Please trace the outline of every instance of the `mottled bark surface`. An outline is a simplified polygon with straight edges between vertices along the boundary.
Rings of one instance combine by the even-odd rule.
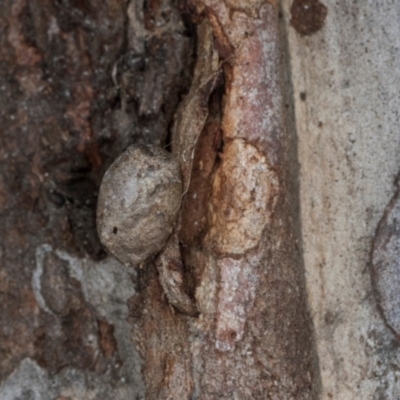
[[[191,13],[201,21],[198,30],[198,59],[191,89],[178,110],[172,137],[172,151],[180,160],[184,186],[183,203],[177,230],[186,281],[185,291],[193,296],[200,316],[192,318],[168,312],[168,306],[159,294],[159,303],[155,303],[154,286],[147,285],[143,298],[148,299],[141,316],[142,324],[138,337],[145,359],[145,377],[148,398],[255,399],[261,398],[286,399],[309,399],[317,397],[318,380],[313,352],[311,323],[307,311],[301,257],[296,242],[293,211],[296,207],[288,185],[288,138],[284,127],[281,58],[278,13],[275,5],[262,2],[251,2],[244,5],[216,2],[197,3]],[[179,346],[174,342],[178,327],[182,339]],[[154,318],[154,308],[161,314],[170,318]],[[154,375],[165,376],[163,381],[154,381]],[[160,356],[157,363],[152,356],[155,352]]]
[[[195,399],[310,399],[318,397],[318,376],[310,318],[307,311],[302,260],[298,238],[298,207],[288,152],[291,140],[285,129],[284,104],[278,10],[276,3],[261,1],[217,1],[181,2],[180,7],[173,1],[73,1],[19,0],[1,2],[0,99],[0,162],[1,262],[0,397],[6,399],[28,398],[41,399]],[[114,159],[132,143],[165,146],[179,162],[184,186],[178,222],[164,253],[137,269],[127,269],[106,252],[97,238],[95,215],[98,190],[102,176]]]
[[[134,275],[108,255],[97,238],[95,215],[97,193],[102,175],[111,162],[131,143],[165,143],[180,96],[190,85],[192,45],[191,28],[185,24],[174,1],[87,1],[7,0],[0,3],[0,237],[0,320],[0,398],[71,399],[125,399],[142,398],[141,362],[131,338],[131,327],[127,322],[127,301],[135,292]]]

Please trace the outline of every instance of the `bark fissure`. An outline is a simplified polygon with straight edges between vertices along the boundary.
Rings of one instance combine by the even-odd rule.
[[[1,293],[6,299],[6,322],[18,316],[18,325],[0,332],[4,355],[2,375],[17,368],[16,374],[34,371],[49,385],[51,373],[58,382],[49,392],[51,397],[75,396],[74,376],[85,388],[83,396],[140,398],[144,390],[148,399],[310,399],[315,395],[311,328],[306,306],[301,267],[290,217],[293,208],[288,195],[287,139],[283,117],[278,14],[274,1],[208,0],[182,3],[183,17],[175,0],[135,1],[79,1],[51,3],[47,0],[6,0],[0,7],[6,16],[4,43],[0,51],[2,86],[7,96],[2,100],[1,136],[0,210],[4,219],[2,249]],[[128,198],[118,188],[109,199],[99,196],[99,208],[112,212],[112,201],[122,212],[121,218],[105,226],[100,211],[98,226],[115,245],[118,259],[137,268],[125,268],[115,259],[106,254],[96,235],[95,210],[100,180],[117,155],[119,159],[108,171],[112,176],[122,163],[128,165],[119,183],[133,196]],[[144,199],[141,210],[129,201],[135,196]],[[126,321],[128,300],[133,340]],[[197,54],[192,48],[194,30],[197,36]],[[133,341],[144,358],[138,361]],[[142,368],[144,389],[138,371]],[[103,184],[111,183],[107,173]],[[154,156],[159,162],[148,162]],[[17,143],[24,136],[24,145]]]
[[[187,282],[178,289],[183,293],[193,293],[197,313],[186,312],[178,297],[167,296],[173,306],[194,318],[176,314],[172,317],[187,326],[185,350],[174,353],[175,361],[181,363],[188,351],[191,356],[191,368],[185,372],[192,382],[185,393],[170,382],[163,387],[166,398],[173,398],[178,393],[186,398],[219,399],[243,398],[304,399],[315,398],[317,392],[310,317],[307,312],[303,273],[291,225],[288,189],[287,140],[283,111],[282,79],[277,10],[273,4],[253,2],[244,11],[229,2],[204,1],[195,4],[195,17],[202,20],[198,27],[198,58],[191,90],[178,109],[172,137],[172,151],[179,160],[185,188],[180,215],[175,232],[179,238],[180,252],[173,253],[185,264],[178,282]],[[167,248],[159,258],[175,272],[171,248]],[[222,85],[222,96],[211,96],[217,85]],[[177,247],[175,236],[169,245]],[[166,273],[159,269],[161,278]],[[222,69],[223,80],[218,77]]]

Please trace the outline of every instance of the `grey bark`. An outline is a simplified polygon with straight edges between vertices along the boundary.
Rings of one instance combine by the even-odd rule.
[[[400,52],[399,47],[399,25],[400,5],[397,1],[383,2],[322,1],[328,10],[323,28],[314,34],[304,36],[293,28],[291,11],[292,1],[286,0],[282,2],[287,29],[300,168],[300,197],[303,245],[308,297],[314,324],[321,376],[322,399],[395,399],[400,397],[398,374],[400,355],[398,338],[386,324],[379,310],[371,279],[371,252],[377,227],[396,191],[395,179],[400,169],[399,98],[398,93]],[[387,296],[394,290],[394,275],[387,289]],[[400,290],[398,286],[395,291],[399,296]]]

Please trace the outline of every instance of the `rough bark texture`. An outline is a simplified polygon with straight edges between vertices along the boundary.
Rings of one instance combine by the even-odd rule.
[[[276,5],[265,2],[183,2],[181,11],[197,27],[197,59],[190,88],[193,38],[174,1],[84,2],[18,0],[2,2],[1,90],[2,94],[0,202],[2,215],[1,276],[2,314],[1,347],[1,398],[35,397],[42,398],[133,398],[145,395],[148,399],[239,398],[309,399],[317,393],[311,326],[306,308],[301,257],[297,248],[288,181],[287,135],[284,127],[278,16]],[[94,213],[100,179],[111,162],[131,143],[169,145],[180,165],[184,188],[180,217],[165,251],[145,268],[127,270],[105,252],[96,235]],[[126,303],[129,296],[130,324],[136,344],[143,357],[143,383],[138,373],[141,363],[129,338]],[[190,91],[176,110],[184,90]],[[176,116],[170,135],[174,112]]]
[[[0,199],[0,297],[0,399],[131,399],[143,397],[144,387],[141,376],[141,362],[131,337],[131,327],[127,321],[127,300],[135,294],[135,274],[107,255],[96,235],[95,211],[98,188],[104,170],[132,142],[160,144],[165,142],[180,97],[190,82],[192,43],[191,28],[185,24],[174,1],[90,1],[6,0],[0,2]]]
[[[145,362],[145,379],[148,398],[254,399],[267,397],[275,399],[310,399],[316,397],[318,381],[313,354],[311,325],[306,306],[301,257],[297,247],[288,185],[287,136],[284,126],[280,38],[279,34],[278,11],[275,5],[263,2],[247,2],[243,5],[218,2],[196,3],[190,13],[201,20],[198,31],[198,60],[191,89],[178,110],[172,137],[172,151],[180,161],[184,188],[182,210],[177,229],[187,293],[192,294],[200,316],[193,318],[171,312],[162,297],[156,275],[147,267],[141,275],[144,289],[139,300],[133,302],[131,309],[145,302],[139,319],[143,322],[136,332]],[[219,82],[218,68],[223,72],[223,81]],[[179,347],[176,342],[177,334],[180,338]],[[171,303],[180,310],[179,303]]]
[[[182,2],[180,9],[173,0],[84,0],[3,0],[0,5],[0,399],[127,399],[252,398],[399,399],[400,349],[398,335],[398,190],[394,182],[399,172],[400,137],[398,133],[399,31],[400,5],[395,1],[356,2],[352,1],[282,0],[281,24],[287,47],[279,48],[277,5],[270,2],[237,0]],[[165,146],[178,159],[184,184],[180,215],[165,252],[138,270],[126,268],[103,250],[96,234],[95,209],[98,188],[104,172],[130,144]],[[304,255],[308,301],[314,326],[321,381],[315,371],[311,332],[304,293],[302,247]],[[285,52],[291,67],[287,75],[278,60]],[[287,104],[282,101],[281,73],[288,91]],[[282,108],[286,113],[290,134],[285,134]],[[300,188],[300,204],[295,193]]]

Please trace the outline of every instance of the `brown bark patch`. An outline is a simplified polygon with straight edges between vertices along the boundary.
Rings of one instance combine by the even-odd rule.
[[[180,236],[181,242],[186,246],[194,246],[199,245],[205,233],[207,222],[206,214],[212,187],[210,178],[217,160],[217,153],[221,137],[220,130],[220,122],[212,121],[207,124],[199,139],[194,158],[189,189],[184,199],[182,207],[182,218]]]
[[[155,268],[150,267],[145,270],[140,270],[138,278],[138,286],[141,290],[142,295],[137,295],[130,299],[129,304],[131,321],[135,323],[134,336],[136,344],[139,350],[145,357],[142,373],[146,384],[146,399],[152,400],[165,399],[189,399],[193,390],[193,381],[189,371],[191,367],[191,359],[185,339],[188,335],[187,327],[181,314],[176,313],[170,305],[164,295]]]
[[[117,350],[117,344],[116,340],[114,336],[114,329],[113,325],[109,324],[106,320],[101,319],[98,320],[99,336],[99,341],[100,347],[105,357],[111,357]]]
[[[304,36],[313,34],[318,31],[323,27],[327,14],[327,7],[323,4],[316,0],[294,0],[294,1],[290,9],[291,14],[291,18],[290,22],[297,32]]]

